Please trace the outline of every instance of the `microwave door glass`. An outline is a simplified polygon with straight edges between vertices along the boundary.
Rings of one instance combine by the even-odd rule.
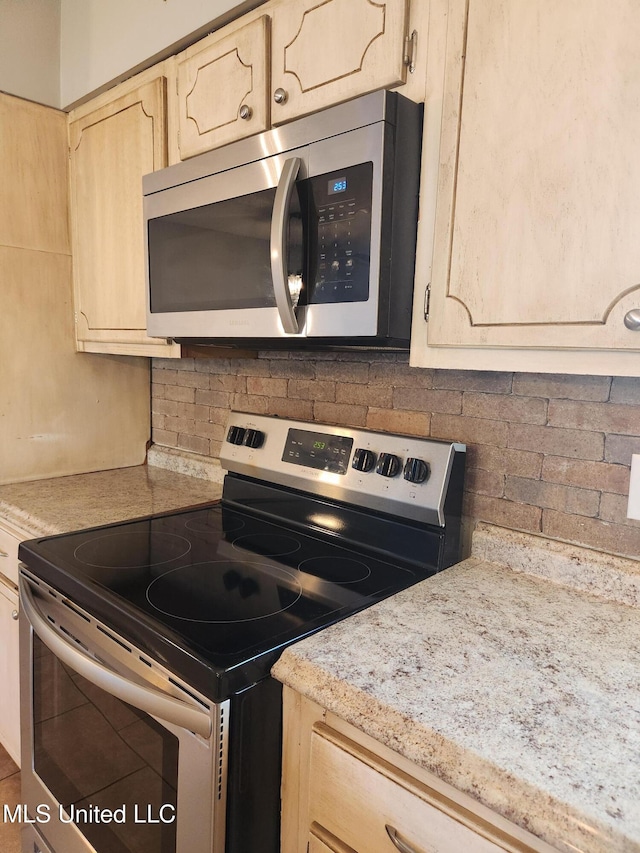
[[[257,308],[271,308],[276,306],[271,273],[270,232],[276,187],[250,194],[148,220],[150,278],[154,282],[150,297],[151,313],[159,313]],[[297,184],[291,196],[288,212],[288,284],[294,308],[298,305],[302,294],[304,275],[304,225],[300,201],[300,188]]]
[[[153,283],[150,296],[151,313],[187,312],[253,308],[269,308],[275,306],[270,267],[270,224],[276,189],[273,188],[152,219],[148,223],[150,278]]]

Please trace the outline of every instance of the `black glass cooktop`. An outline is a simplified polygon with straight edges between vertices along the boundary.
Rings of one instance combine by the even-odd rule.
[[[217,702],[265,677],[284,646],[365,607],[433,573],[434,568],[400,565],[348,544],[332,535],[330,522],[325,533],[306,531],[220,504],[22,543],[19,555],[32,574],[43,579],[122,636],[156,657]]]

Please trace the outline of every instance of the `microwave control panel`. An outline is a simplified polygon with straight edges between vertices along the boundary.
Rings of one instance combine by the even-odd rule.
[[[309,179],[311,206],[311,216],[315,218],[316,241],[311,273],[310,303],[365,302],[369,296],[369,275],[371,247],[371,216],[373,164],[368,162]]]

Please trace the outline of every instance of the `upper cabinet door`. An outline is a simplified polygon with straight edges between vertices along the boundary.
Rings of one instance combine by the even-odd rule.
[[[267,129],[269,121],[268,79],[269,43],[269,17],[262,16],[227,35],[213,34],[187,50],[178,57],[178,113],[180,158],[184,159],[235,140]]]
[[[272,69],[271,92],[273,125],[381,88],[390,88],[404,83],[406,78],[405,51],[405,37],[408,24],[408,0],[296,0],[281,0],[272,6]]]
[[[146,336],[146,296],[142,198],[142,176],[166,165],[166,87],[164,75],[133,88],[126,84],[113,90],[100,106],[69,122],[72,241],[77,345],[80,350],[139,355],[171,355],[165,341]]]
[[[636,0],[465,0],[449,0],[441,148],[436,208],[430,318],[427,333],[429,345],[443,346],[640,350],[640,333],[625,326],[625,314],[640,307],[640,78],[638,58],[640,39],[640,6]],[[508,356],[499,369],[509,369]]]

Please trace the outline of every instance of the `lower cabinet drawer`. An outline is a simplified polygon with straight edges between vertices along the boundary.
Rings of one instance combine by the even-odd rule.
[[[515,849],[509,844],[504,846],[485,836],[491,834],[480,826],[473,828],[429,802],[429,793],[420,783],[396,769],[334,732],[327,736],[325,732],[313,731],[310,761],[310,851],[353,850],[357,853],[422,853],[489,853]],[[328,840],[332,836],[343,844],[335,845]]]
[[[324,840],[318,837],[312,830],[309,836],[309,840],[308,853],[353,853],[353,849],[342,844],[334,838]]]

